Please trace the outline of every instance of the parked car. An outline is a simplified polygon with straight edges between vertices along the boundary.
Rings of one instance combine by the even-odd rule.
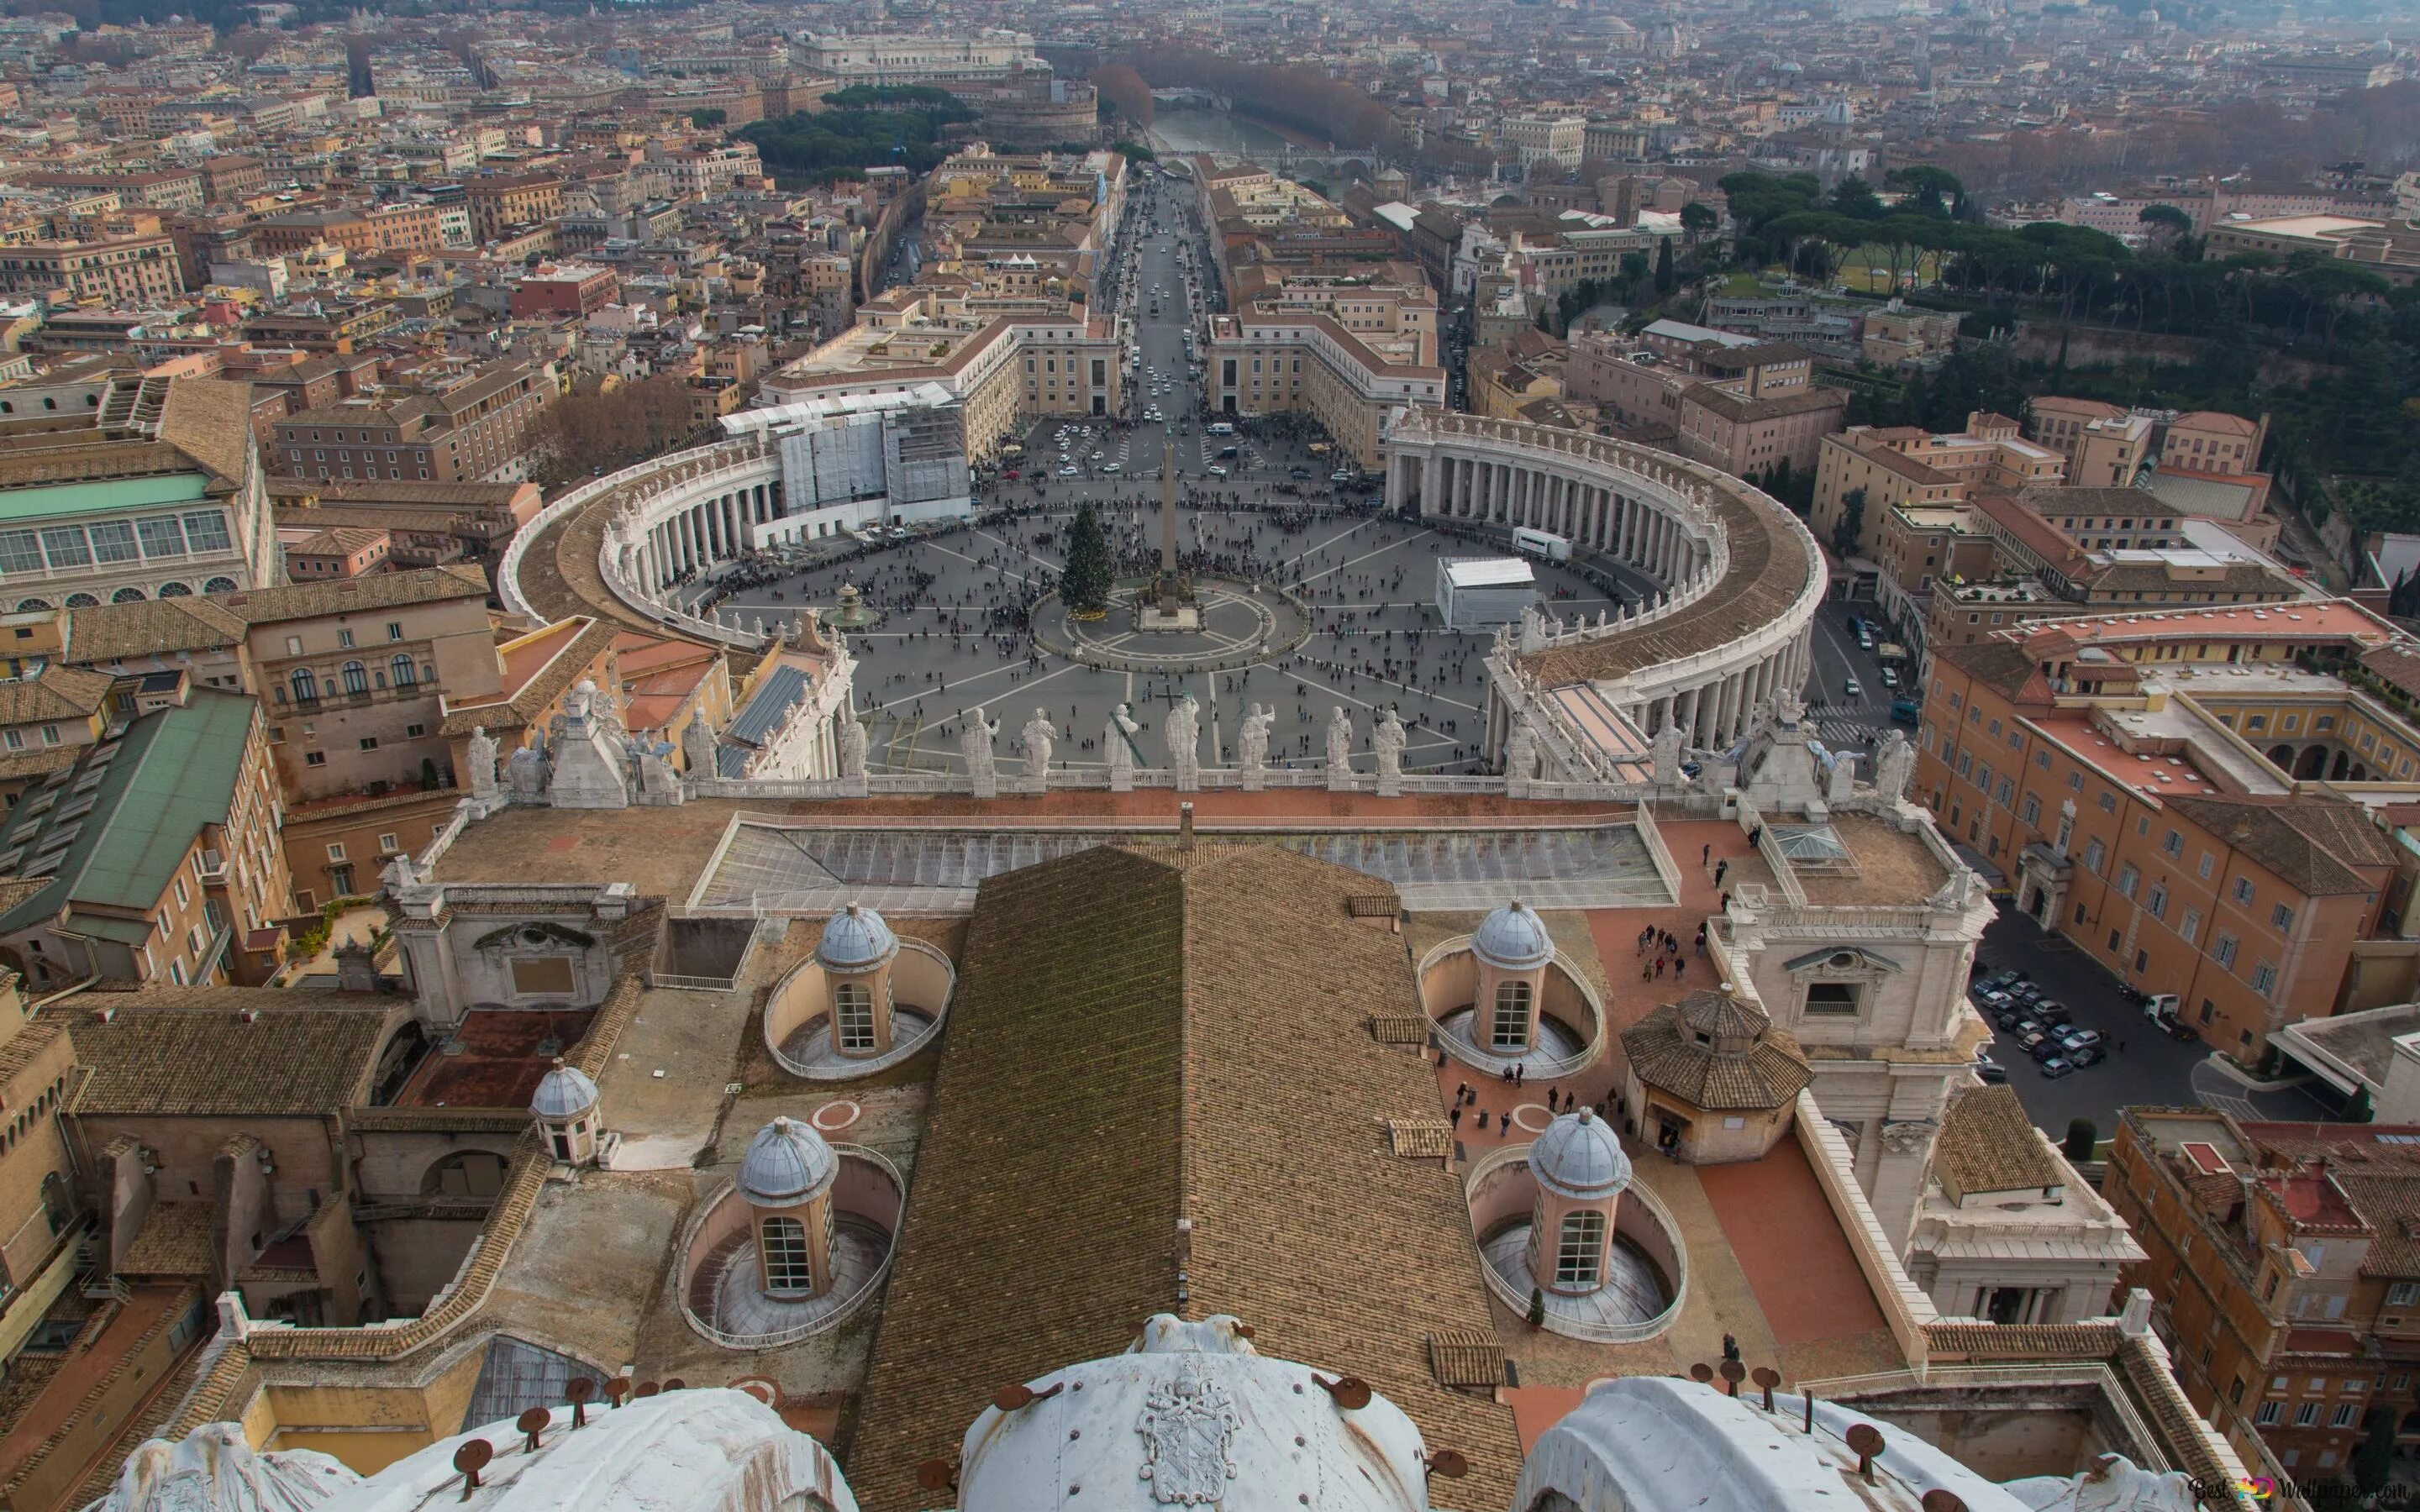
[[[1852,675],[1845,678],[1843,687],[1845,696],[1854,699],[1862,696],[1863,691],[1861,683],[1855,676]]]
[[[2029,980],[2029,975],[2022,970],[2005,969],[1993,973],[1983,979],[1981,985],[1992,990],[2006,991],[2016,985]]]
[[[1978,1052],[1976,1057],[1974,1069],[1978,1079],[1987,1085],[2004,1083],[2008,1080],[2006,1069],[2001,1065],[1987,1052]]]
[[[2098,1030],[2071,1027],[2060,1032],[2057,1036],[2059,1042],[2070,1051],[2102,1047],[2105,1037]]]
[[[2105,1057],[2103,1049],[2098,1046],[2085,1046],[2067,1052],[2063,1057],[2079,1069],[2098,1063]]]
[[[1921,722],[1921,706],[1916,700],[1901,698],[1893,701],[1890,717],[1893,722],[1915,726]]]
[[[2042,999],[2034,1003],[2032,1010],[2033,1015],[2048,1024],[2064,1026],[2072,1023],[2072,1013],[2066,1006],[2054,1000]]]
[[[2038,1030],[2021,1033],[2016,1038],[2017,1048],[2023,1053],[2038,1060],[2060,1053],[2061,1048],[2044,1033]]]
[[[2040,1073],[2046,1079],[2056,1080],[2074,1073],[2079,1068],[2073,1061],[2060,1057],[2055,1057],[2040,1063]]]

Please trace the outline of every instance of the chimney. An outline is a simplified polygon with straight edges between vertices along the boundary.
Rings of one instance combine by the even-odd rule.
[[[1180,849],[1190,850],[1194,847],[1195,838],[1194,805],[1189,801],[1180,803],[1178,838]]]

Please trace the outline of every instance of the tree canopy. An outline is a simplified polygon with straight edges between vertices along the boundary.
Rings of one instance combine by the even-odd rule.
[[[940,138],[944,125],[976,118],[974,109],[943,90],[916,86],[860,86],[823,97],[834,108],[821,113],[800,113],[750,123],[733,134],[755,145],[766,166],[776,173],[860,178],[866,168],[895,163],[922,176],[949,155]]]

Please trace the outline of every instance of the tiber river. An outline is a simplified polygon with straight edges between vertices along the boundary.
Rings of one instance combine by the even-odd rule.
[[[1181,153],[1216,152],[1253,155],[1279,152],[1287,145],[1282,137],[1264,127],[1228,114],[1202,108],[1156,109],[1151,132],[1162,148]]]

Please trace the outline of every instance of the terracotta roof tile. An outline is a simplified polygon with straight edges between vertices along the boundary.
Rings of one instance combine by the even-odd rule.
[[[2015,1191],[2066,1185],[2070,1174],[2043,1147],[2024,1106],[2012,1088],[2001,1084],[1970,1090],[1952,1103],[1944,1117],[1934,1153],[1934,1172],[1952,1201],[1970,1194]]]

